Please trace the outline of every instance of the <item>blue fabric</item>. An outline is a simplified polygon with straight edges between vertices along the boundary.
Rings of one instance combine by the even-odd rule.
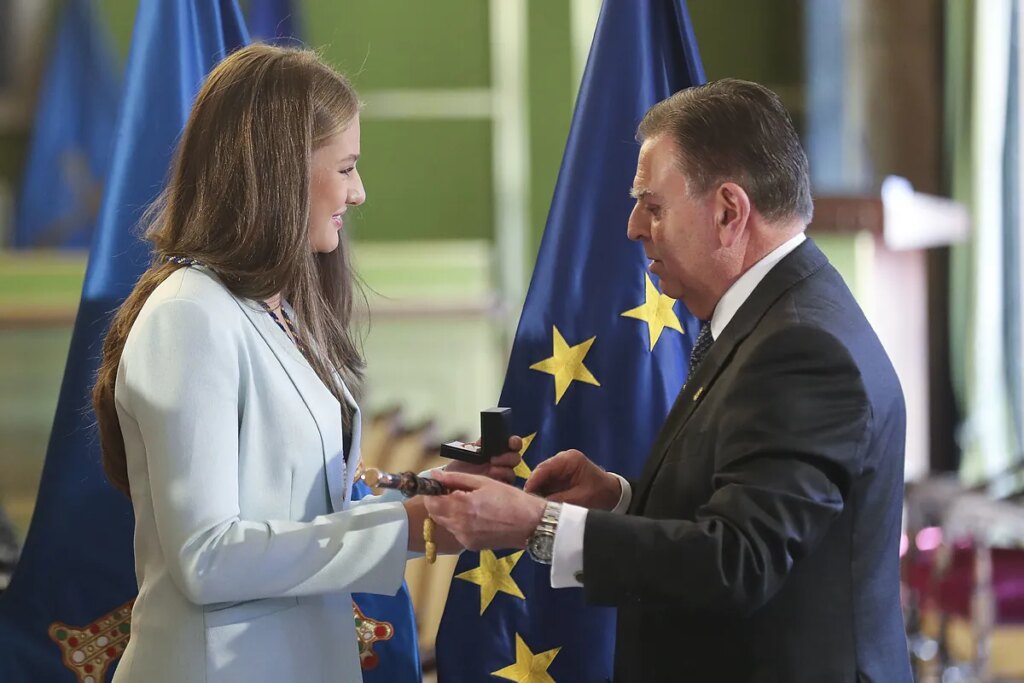
[[[90,244],[102,194],[102,183],[108,169],[120,94],[120,79],[107,35],[98,21],[94,0],[69,0],[63,9],[37,107],[30,149],[18,199],[12,245],[18,248],[55,247],[87,248]]]
[[[196,92],[209,70],[228,53],[249,41],[236,0],[148,0],[139,3],[109,174],[95,234],[35,510],[23,553],[8,590],[0,598],[0,679],[6,683],[78,681],[74,673],[63,665],[59,648],[46,631],[53,622],[84,627],[133,599],[137,591],[133,562],[133,519],[129,499],[109,486],[102,471],[89,394],[111,314],[124,299],[149,261],[149,245],[139,239],[135,226],[146,206],[156,197],[165,180],[174,146],[184,125]]]
[[[526,436],[537,433],[524,455],[531,468],[562,449],[579,448],[599,465],[628,477],[638,477],[652,442],[686,377],[687,360],[700,323],[678,302],[674,308],[685,334],[665,328],[651,352],[648,324],[621,314],[645,303],[646,261],[642,246],[627,239],[626,226],[633,203],[629,196],[639,149],[634,136],[639,121],[650,106],[680,89],[703,82],[704,76],[685,1],[606,0],[601,12],[537,262],[513,346],[500,405],[512,407],[514,432]],[[480,587],[470,582],[454,578],[438,636],[439,679],[444,683],[493,681],[492,673],[515,663],[517,634],[534,655],[560,647],[546,673],[560,683],[605,681],[611,677],[614,642],[614,610],[585,607],[581,589],[550,589],[549,567],[533,564],[525,554],[511,572],[526,600],[499,591],[481,616]],[[571,347],[596,336],[583,362],[601,386],[574,381],[556,404],[554,377],[529,367],[552,356],[554,327]],[[455,575],[480,566],[479,554],[463,553]]]
[[[396,596],[361,593],[353,593],[353,599],[365,616],[371,619],[390,623],[394,630],[391,639],[374,643],[374,651],[377,656],[376,665],[363,670],[363,683],[418,683],[423,679],[419,654],[418,633],[412,601],[405,581]],[[358,500],[370,494],[369,488],[362,482],[357,480],[353,486],[352,500]]]
[[[254,40],[285,46],[299,46],[303,44],[301,25],[301,18],[297,11],[296,3],[291,0],[250,0],[248,11],[248,25],[251,35]]]

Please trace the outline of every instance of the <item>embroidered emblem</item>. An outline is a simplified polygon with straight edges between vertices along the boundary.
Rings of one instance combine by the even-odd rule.
[[[394,634],[394,626],[388,622],[379,622],[365,616],[358,606],[353,602],[353,611],[356,629],[361,670],[371,670],[377,667],[380,661],[379,657],[373,650],[374,643],[391,639]]]
[[[106,670],[124,651],[129,639],[133,599],[88,625],[78,628],[59,622],[53,622],[48,629],[48,634],[61,650],[64,665],[76,675],[78,683],[99,683],[105,680]]]

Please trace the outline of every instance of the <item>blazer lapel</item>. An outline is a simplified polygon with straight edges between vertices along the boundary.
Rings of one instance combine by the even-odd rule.
[[[753,331],[772,305],[788,290],[829,263],[826,258],[811,239],[807,239],[771,269],[751,293],[721,334],[714,342],[694,375],[689,378],[678,396],[657,437],[645,465],[630,507],[630,512],[642,511],[652,484],[671,446],[677,439],[696,409],[710,392],[715,381],[731,359],[737,347]]]
[[[280,329],[263,308],[250,301],[235,297],[237,303],[279,361],[316,423],[321,440],[328,498],[333,511],[342,510],[350,495],[345,491],[352,486],[345,471],[340,407],[336,401],[333,396],[289,337]],[[356,449],[358,430],[353,435],[353,450]],[[346,399],[352,401],[346,387],[345,392]]]

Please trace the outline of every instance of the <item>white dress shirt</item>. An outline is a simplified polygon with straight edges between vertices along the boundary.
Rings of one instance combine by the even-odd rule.
[[[582,587],[583,545],[587,508],[566,503],[562,507],[554,539],[551,576],[551,587],[556,588]],[[737,279],[722,297],[716,306],[710,322],[712,339],[717,339],[742,305],[760,282],[779,261],[799,246],[807,237],[801,232],[765,256]],[[620,499],[612,513],[625,513],[631,501],[632,493],[629,483],[619,475],[614,475],[619,479],[621,487]]]

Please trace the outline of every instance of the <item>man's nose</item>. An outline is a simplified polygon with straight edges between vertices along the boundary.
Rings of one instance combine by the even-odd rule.
[[[635,204],[632,210],[627,223],[627,235],[630,240],[642,240],[646,235],[646,225],[639,204]]]

